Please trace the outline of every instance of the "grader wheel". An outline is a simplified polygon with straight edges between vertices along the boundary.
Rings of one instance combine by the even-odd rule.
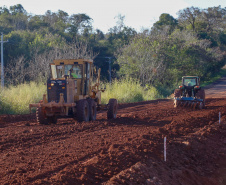
[[[108,104],[107,119],[116,119],[117,113],[117,108],[118,104],[117,106],[117,100],[115,99],[110,99]]]
[[[43,112],[41,107],[37,107],[36,110],[36,118],[38,123],[41,124],[47,125],[48,123],[48,121],[46,117],[45,116],[44,110]]]
[[[96,119],[97,110],[96,103],[93,99],[88,99],[87,102],[88,100],[89,108],[89,120],[91,121],[95,121]]]
[[[77,120],[80,122],[86,121],[85,122],[89,121],[89,114],[90,116],[89,110],[89,106],[87,100],[83,99],[78,101],[77,110]]]

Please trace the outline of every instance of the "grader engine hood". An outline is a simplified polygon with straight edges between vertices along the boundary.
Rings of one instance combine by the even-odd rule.
[[[59,102],[60,97],[60,93],[62,93],[65,101],[66,99],[67,101],[67,93],[66,82],[67,84],[66,80],[48,80],[47,83],[47,88],[48,102],[55,101],[55,102]]]

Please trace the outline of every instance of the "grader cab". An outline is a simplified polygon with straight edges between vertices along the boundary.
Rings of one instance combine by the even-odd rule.
[[[98,71],[97,78],[94,83],[94,68],[92,60],[80,59],[64,59],[60,60],[55,60],[50,64],[51,74],[51,78],[47,82],[47,95],[44,93],[43,98],[39,103],[29,104],[30,112],[32,107],[36,107],[36,114],[37,122],[40,124],[56,123],[58,117],[72,117],[80,122],[85,121],[91,121],[96,119],[96,115],[97,111],[102,110],[107,110],[107,118],[112,119],[116,118],[117,110],[117,99],[110,99],[107,105],[101,103],[101,94],[104,90],[100,89],[100,68]]]

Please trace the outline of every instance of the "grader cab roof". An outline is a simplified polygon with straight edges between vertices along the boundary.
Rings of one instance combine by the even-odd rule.
[[[51,64],[56,65],[60,65],[75,64],[84,64],[84,62],[93,63],[93,60],[87,59],[56,59],[58,60],[53,60],[53,63]]]

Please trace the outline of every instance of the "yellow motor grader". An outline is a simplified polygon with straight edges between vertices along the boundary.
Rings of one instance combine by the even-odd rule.
[[[57,122],[57,118],[62,117],[71,117],[75,118],[79,122],[96,120],[96,115],[97,111],[102,110],[107,110],[107,119],[115,119],[116,117],[118,104],[116,99],[110,99],[107,105],[101,103],[101,94],[104,90],[100,88],[100,73],[101,69],[98,70],[96,82],[94,82],[93,78],[95,72],[92,60],[82,59],[61,59],[59,60],[55,60],[50,64],[51,74],[51,78],[47,82],[47,95],[45,94],[43,95],[43,99],[38,103],[28,105],[31,113],[31,107],[36,107],[36,116],[38,124],[47,124],[51,123],[55,124]]]

